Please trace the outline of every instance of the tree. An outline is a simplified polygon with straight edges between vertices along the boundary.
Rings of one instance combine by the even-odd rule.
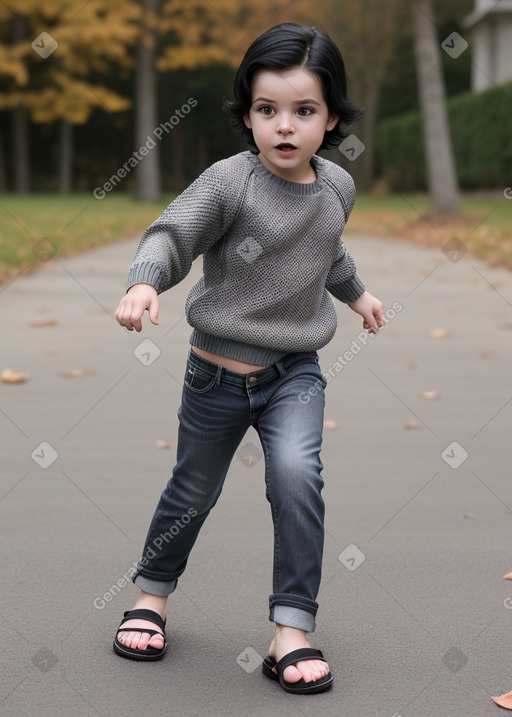
[[[459,213],[458,187],[446,109],[444,84],[441,68],[441,60],[433,14],[432,0],[413,0],[411,6],[414,28],[414,44],[420,104],[422,116],[429,191],[434,212]]]
[[[158,124],[157,119],[157,76],[155,64],[155,52],[156,32],[160,0],[142,0],[143,11],[137,50],[137,58],[135,84],[135,131],[136,147],[142,147],[147,142],[147,138]],[[136,195],[137,199],[148,201],[155,201],[160,193],[159,146],[153,141],[154,145],[136,168]]]
[[[130,65],[130,59],[127,50],[134,43],[138,30],[133,22],[138,16],[138,8],[133,0],[97,0],[93,3],[85,3],[81,0],[11,0],[10,9],[14,13],[15,29],[15,42],[0,51],[0,58],[7,61],[0,67],[0,73],[8,78],[0,94],[0,109],[11,109],[21,117],[21,113],[29,113],[32,122],[49,124],[59,122],[61,127],[60,178],[62,191],[70,191],[72,148],[71,125],[85,124],[95,106],[109,112],[118,112],[130,106],[130,101],[92,78],[107,74],[112,65]],[[20,17],[25,29],[21,38],[20,23]]]
[[[360,158],[350,169],[359,189],[370,190],[374,177],[374,134],[382,88],[396,46],[398,35],[403,22],[402,0],[396,0],[368,0],[363,3],[358,0],[345,0],[341,14],[338,3],[331,2],[331,16],[328,25],[333,39],[338,45],[343,55],[349,80],[349,97],[365,110],[362,119],[355,130],[355,134],[365,144],[365,149]]]

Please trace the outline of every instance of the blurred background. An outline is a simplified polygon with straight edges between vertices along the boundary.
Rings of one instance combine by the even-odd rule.
[[[41,259],[41,245],[47,255],[70,253],[96,244],[140,233],[171,199],[211,163],[245,149],[222,110],[222,98],[231,96],[234,73],[251,40],[270,27],[286,20],[324,28],[341,49],[347,69],[350,97],[365,110],[363,119],[349,129],[353,134],[337,149],[323,154],[352,173],[360,194],[348,230],[405,237],[413,242],[445,244],[456,236],[466,249],[493,262],[512,266],[512,3],[508,0],[365,0],[147,0],[11,0],[0,5],[0,204],[3,210],[0,233],[0,280]]]

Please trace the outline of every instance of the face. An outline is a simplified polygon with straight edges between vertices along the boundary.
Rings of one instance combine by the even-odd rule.
[[[334,129],[339,117],[330,114],[324,98],[321,83],[316,74],[304,69],[294,68],[282,72],[260,70],[255,73],[252,83],[252,104],[249,112],[244,119],[246,126],[252,130],[256,145],[260,151],[259,158],[264,166],[279,177],[295,182],[304,183],[315,181],[315,173],[310,164],[310,160],[322,143],[325,132]]]

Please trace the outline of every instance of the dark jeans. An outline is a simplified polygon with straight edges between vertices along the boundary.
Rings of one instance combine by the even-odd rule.
[[[323,486],[320,455],[322,441],[325,381],[320,370],[317,352],[291,353],[273,365],[249,374],[235,373],[203,358],[191,350],[188,357],[179,414],[177,461],[173,474],[161,496],[150,526],[142,557],[133,578],[134,584],[150,594],[169,595],[176,587],[178,577],[184,572],[189,555],[206,518],[218,499],[231,461],[249,426],[254,426],[260,438],[265,458],[266,496],[270,504],[274,528],[273,592],[270,596],[270,621],[310,631],[314,631],[324,540],[324,503],[321,494]]]

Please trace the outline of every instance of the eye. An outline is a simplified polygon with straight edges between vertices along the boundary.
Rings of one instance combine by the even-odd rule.
[[[308,116],[314,112],[313,108],[308,107],[304,106],[298,109],[298,112],[299,116]]]
[[[270,106],[260,106],[257,111],[264,115],[269,116],[274,112],[273,108]]]

